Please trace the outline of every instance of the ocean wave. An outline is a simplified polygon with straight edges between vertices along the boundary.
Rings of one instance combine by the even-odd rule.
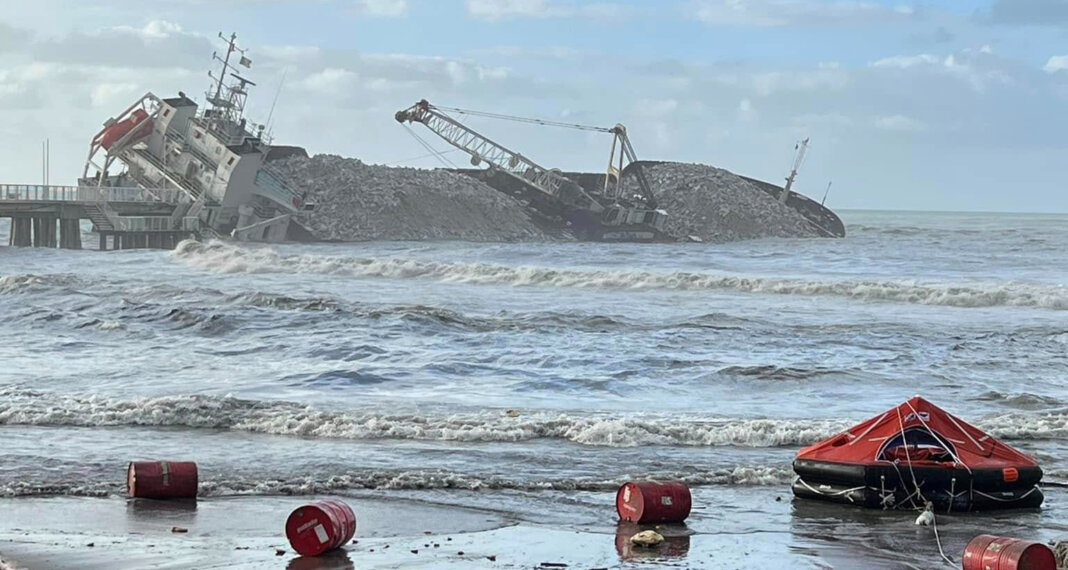
[[[348,439],[392,439],[473,442],[518,442],[539,439],[559,439],[581,445],[611,447],[664,446],[684,446],[795,447],[808,445],[832,436],[858,421],[823,419],[734,419],[724,418],[579,415],[568,413],[541,412],[513,415],[500,411],[438,415],[366,412],[332,412],[292,403],[193,395],[121,400],[93,396],[51,395],[23,389],[0,389],[0,425],[127,426],[178,427],[231,430],[278,435]],[[1068,436],[1068,412],[1020,415],[1005,414],[979,420],[976,425],[997,437],[1009,439],[1054,439]]]
[[[217,241],[205,243],[184,240],[170,255],[195,268],[223,273],[309,273],[397,279],[432,279],[449,283],[527,287],[533,286],[570,288],[706,290],[787,295],[841,297],[865,301],[947,306],[967,308],[1005,306],[1034,307],[1068,311],[1068,287],[1015,283],[954,285],[950,284],[927,284],[909,281],[869,281],[859,280],[817,281],[798,279],[751,277],[684,272],[662,273],[642,271],[624,271],[557,269],[529,266],[514,267],[481,263],[444,262],[314,255],[282,255],[269,248],[244,248]]]
[[[78,281],[74,276],[66,274],[40,275],[32,274],[0,275],[0,294],[15,294],[38,291],[53,287],[68,287]]]
[[[1061,408],[1065,407],[1066,403],[1058,399],[1053,397],[1029,393],[1006,393],[995,391],[987,391],[974,398],[977,400],[994,402],[1009,407],[1025,410],[1037,410]]]
[[[847,425],[835,420],[701,419],[618,417],[539,412],[512,417],[502,411],[434,416],[404,414],[328,412],[290,403],[254,401],[230,397],[174,396],[129,400],[117,400],[92,396],[55,396],[17,389],[0,389],[0,424],[27,425],[179,427],[228,430],[281,435],[351,439],[398,439],[476,442],[515,442],[546,438],[559,439],[590,446],[633,447],[646,445],[771,447],[804,445],[835,434]]]
[[[718,371],[721,375],[750,378],[761,380],[804,380],[822,377],[833,377],[839,379],[843,377],[855,375],[854,371],[822,367],[805,368],[799,367],[790,367],[771,365],[736,366],[724,367]]]
[[[440,470],[384,470],[344,473],[322,476],[292,476],[283,478],[239,476],[205,477],[204,472],[197,492],[200,497],[212,497],[242,495],[308,495],[331,494],[362,490],[428,490],[451,489],[476,491],[497,490],[541,491],[587,491],[604,492],[615,491],[624,482],[639,476],[627,476],[608,479],[576,478],[522,480],[502,476],[458,473]],[[767,486],[789,484],[793,479],[793,473],[789,466],[738,466],[705,471],[668,471],[650,474],[644,472],[640,477],[682,481],[691,486]],[[88,483],[18,481],[0,484],[0,497],[68,495],[72,496],[103,497],[125,493],[123,480]]]

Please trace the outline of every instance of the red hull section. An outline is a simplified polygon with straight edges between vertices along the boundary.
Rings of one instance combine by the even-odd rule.
[[[924,499],[948,510],[1037,507],[1043,500],[1037,485],[1043,472],[1033,459],[920,397],[916,397],[892,409],[857,425],[833,437],[801,450],[793,465],[798,477],[793,490],[797,496],[886,508],[921,506]]]

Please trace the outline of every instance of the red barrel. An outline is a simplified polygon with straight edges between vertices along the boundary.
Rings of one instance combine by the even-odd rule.
[[[319,502],[299,507],[290,514],[285,525],[287,538],[295,551],[304,556],[316,556],[344,545],[354,538],[356,527],[356,518],[352,508],[340,501],[333,500]]]
[[[127,478],[129,497],[155,499],[195,499],[197,495],[198,483],[198,476],[197,465],[193,462],[155,461],[142,461],[140,462],[131,462],[128,467]]]
[[[1057,570],[1056,560],[1053,552],[1046,544],[1018,539],[988,535],[979,535],[971,540],[965,549],[962,559],[963,570]]]
[[[629,522],[642,523],[681,522],[688,517],[692,505],[690,491],[685,483],[675,482],[644,481],[646,482],[628,482],[622,485],[617,492],[616,503],[617,511],[621,520]]]

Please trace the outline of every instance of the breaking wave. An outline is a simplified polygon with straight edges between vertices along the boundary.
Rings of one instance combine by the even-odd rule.
[[[77,282],[76,278],[70,275],[63,274],[49,275],[23,274],[0,276],[0,294],[15,294],[36,291],[46,289],[50,287],[64,287],[69,286]]]
[[[222,429],[279,435],[352,439],[399,439],[480,442],[514,442],[545,438],[566,440],[584,446],[632,447],[646,445],[771,447],[804,445],[830,436],[847,426],[835,420],[811,420],[634,418],[539,412],[512,417],[502,411],[434,416],[357,412],[351,413],[322,411],[292,403],[252,401],[229,397],[175,396],[130,400],[116,400],[92,396],[47,396],[37,392],[9,389],[0,391],[0,425],[129,426],[180,427],[207,429]]]
[[[282,255],[269,248],[243,248],[217,241],[206,243],[185,240],[171,253],[173,257],[195,268],[224,273],[310,273],[398,279],[433,279],[444,282],[487,285],[560,287],[571,288],[709,290],[786,295],[843,297],[857,300],[974,308],[979,307],[1012,306],[1068,310],[1068,287],[1028,284],[976,284],[967,286],[928,284],[909,281],[817,281],[723,275],[686,272],[661,273],[642,271],[620,271],[557,269],[528,266],[514,267],[481,263],[466,263],[312,255]]]
[[[294,476],[282,478],[224,477],[200,481],[198,492],[199,497],[246,495],[307,495],[332,494],[362,490],[435,490],[446,489],[473,490],[566,491],[614,491],[624,482],[634,478],[629,476],[610,479],[569,478],[553,480],[524,480],[492,475],[476,475],[437,470],[387,470],[345,473],[329,476]],[[683,481],[692,486],[763,486],[789,484],[793,479],[793,471],[787,466],[739,466],[702,472],[663,472],[654,474],[657,478]],[[88,483],[17,481],[0,485],[0,497],[59,495],[102,497],[121,494],[125,491],[122,479],[108,482]]]
[[[278,435],[350,439],[394,439],[472,442],[518,442],[539,439],[557,439],[588,446],[633,447],[650,445],[685,446],[793,447],[807,445],[836,434],[853,424],[849,421],[826,419],[748,419],[588,415],[542,412],[510,414],[500,411],[431,416],[415,414],[367,412],[329,412],[293,403],[245,400],[231,397],[175,396],[128,400],[120,400],[91,396],[60,396],[13,388],[0,390],[0,425],[127,426],[180,427],[203,429],[221,429]],[[1009,439],[1054,439],[1068,436],[1068,412],[1025,415],[1001,415],[980,420],[975,424],[997,437]]]

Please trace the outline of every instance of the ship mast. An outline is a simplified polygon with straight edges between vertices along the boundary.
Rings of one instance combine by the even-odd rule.
[[[204,116],[210,128],[224,139],[229,144],[239,144],[247,135],[244,111],[248,95],[248,86],[256,86],[253,82],[239,75],[231,61],[236,52],[238,59],[238,65],[251,68],[251,60],[245,55],[247,50],[238,47],[236,40],[237,36],[234,32],[228,38],[219,33],[219,38],[227,42],[227,49],[224,57],[220,57],[217,53],[213,53],[213,59],[221,63],[221,70],[217,76],[209,71],[209,76],[213,81],[212,88],[206,94],[210,109],[205,110]],[[231,76],[235,81],[227,85],[227,75]]]

